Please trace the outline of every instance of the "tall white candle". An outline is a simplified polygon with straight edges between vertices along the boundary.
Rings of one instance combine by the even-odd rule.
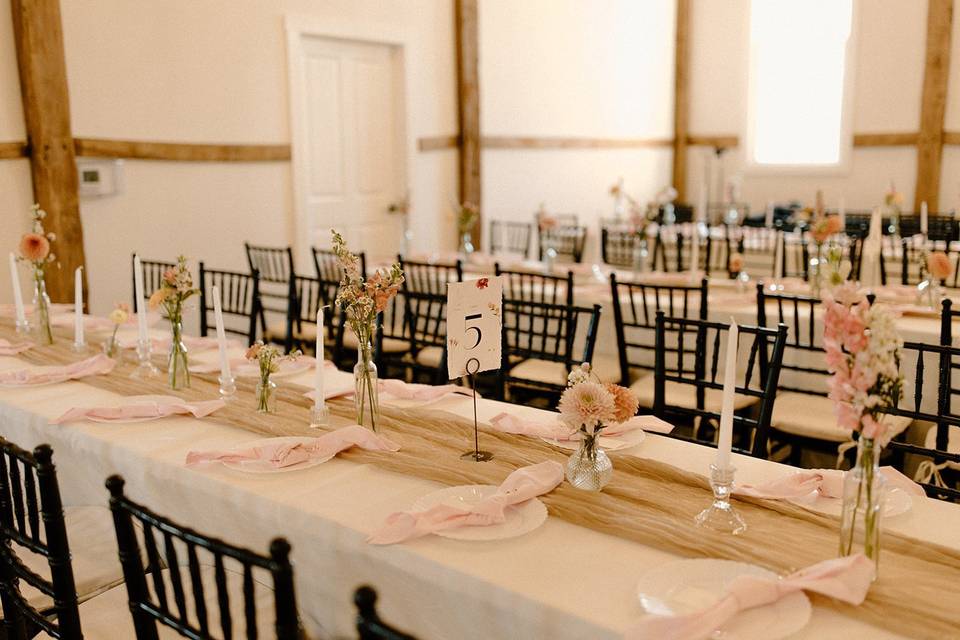
[[[213,300],[216,330],[218,346],[222,380],[226,382],[230,380],[232,376],[227,350],[227,345],[223,321],[220,290],[215,284],[211,290]]]
[[[773,227],[773,221],[775,205],[774,201],[768,201],[765,211],[765,227],[769,228]]]
[[[774,279],[777,283],[783,278],[783,256],[785,239],[782,231],[778,231],[776,235],[776,242],[774,258]]]
[[[325,406],[324,362],[324,313],[322,305],[318,310],[317,315],[317,328],[315,352],[316,356],[315,373],[315,393],[314,408],[319,409]]]
[[[79,346],[85,343],[84,337],[83,304],[84,299],[82,281],[82,266],[75,269],[75,338],[74,343]]]
[[[692,276],[697,273],[699,264],[699,252],[700,248],[699,244],[700,236],[700,223],[698,219],[694,223],[691,235],[690,270]]]
[[[136,311],[138,322],[138,340],[141,342],[147,342],[147,322],[144,293],[143,271],[140,259],[138,255],[134,257],[134,271],[135,285]]]
[[[845,207],[845,199],[841,196],[839,203],[838,213],[841,229],[843,232],[846,228],[846,221],[845,214],[846,216]]]
[[[737,369],[738,326],[732,319],[727,340],[721,413],[716,460],[716,466],[721,469],[727,469],[730,465],[732,438],[734,403]]]
[[[928,231],[928,206],[926,201],[921,202],[920,215],[920,230],[923,235],[926,236]]]
[[[9,252],[9,262],[12,285],[16,314],[16,319],[18,324],[23,325],[26,321],[25,312],[19,276],[17,266],[16,258],[13,252]]]

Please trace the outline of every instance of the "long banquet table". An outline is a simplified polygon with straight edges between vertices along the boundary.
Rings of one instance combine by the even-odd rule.
[[[283,534],[292,544],[299,609],[311,637],[353,637],[352,590],[361,583],[373,584],[381,593],[381,615],[424,640],[486,638],[617,639],[642,615],[635,593],[636,580],[644,571],[675,559],[675,555],[550,517],[543,526],[524,537],[494,542],[470,543],[431,536],[386,548],[367,544],[364,539],[391,512],[409,507],[415,499],[439,487],[436,483],[337,458],[308,470],[268,475],[242,473],[217,465],[186,469],[182,463],[188,450],[230,448],[262,437],[209,419],[179,417],[134,424],[49,423],[68,408],[114,402],[118,395],[78,380],[30,389],[0,388],[0,433],[24,447],[51,443],[66,505],[106,505],[105,477],[116,472],[126,477],[128,494],[164,514],[204,531],[263,551],[272,537]],[[960,507],[921,497],[907,514],[885,520],[886,529],[960,551]],[[689,471],[704,473],[714,455],[711,449],[651,434],[628,454],[665,462]],[[809,625],[795,638],[838,639],[903,637],[843,615],[814,601],[814,613]],[[789,466],[735,455],[739,482],[759,482],[794,472]],[[543,411],[481,399],[478,409],[481,423],[503,410],[536,418]],[[432,404],[429,408],[472,417],[471,399],[455,395]],[[0,358],[1,370],[24,367],[26,356]],[[312,372],[278,381],[282,386],[311,383]],[[213,361],[216,351],[195,354],[195,359]]]

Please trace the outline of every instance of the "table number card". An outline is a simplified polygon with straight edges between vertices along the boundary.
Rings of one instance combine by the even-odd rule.
[[[482,277],[476,280],[448,284],[447,317],[448,374],[451,380],[482,371],[499,369],[501,365],[502,299],[503,289],[500,277]]]

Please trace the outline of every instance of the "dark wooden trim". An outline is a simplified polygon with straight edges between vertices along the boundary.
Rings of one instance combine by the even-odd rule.
[[[928,5],[925,64],[921,106],[920,131],[917,147],[917,173],[914,210],[919,210],[922,202],[926,202],[931,211],[939,211],[939,196],[942,166],[943,131],[949,75],[951,38],[953,14],[953,0],[929,0]]]
[[[460,139],[459,134],[447,135],[424,137],[418,139],[418,151],[425,152],[449,149],[458,149],[460,145]]]
[[[955,145],[960,145],[960,131],[944,131],[943,138],[944,144]]]
[[[482,136],[482,147],[486,149],[606,149],[658,147],[667,148],[671,147],[673,143],[671,139],[613,138],[544,137],[525,136]]]
[[[196,162],[258,162],[289,161],[291,157],[290,145],[235,144],[204,144],[170,143],[108,139],[76,138],[74,144],[76,155],[86,157],[97,157]]]
[[[460,201],[474,203],[481,213],[473,232],[474,245],[479,248],[482,224],[481,144],[479,90],[479,44],[477,0],[455,0],[455,24],[458,82],[458,108],[460,132]]]
[[[674,81],[674,100],[672,175],[672,185],[676,189],[678,202],[686,202],[687,162],[687,154],[689,119],[689,88],[690,40],[691,0],[677,0],[676,11],[676,21]]]
[[[53,302],[73,301],[74,270],[85,263],[83,233],[79,209],[79,188],[70,118],[70,108],[59,0],[10,0],[25,125],[30,148],[31,172],[34,199],[47,213],[44,225],[46,230],[56,234],[54,248],[60,267],[48,269],[46,276],[47,288]],[[87,270],[83,269],[84,289],[88,291],[85,283]]]
[[[26,142],[0,142],[0,159],[16,159],[29,157],[29,148]]]
[[[900,146],[913,146],[917,144],[919,137],[919,133],[915,132],[902,132],[898,133],[872,133],[854,134],[853,139],[853,147],[877,147]]]
[[[687,145],[717,147],[726,149],[739,146],[739,137],[735,135],[687,135]]]

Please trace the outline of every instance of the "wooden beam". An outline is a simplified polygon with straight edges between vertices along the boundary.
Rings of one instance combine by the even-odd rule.
[[[46,230],[56,234],[55,251],[60,267],[47,269],[47,286],[52,300],[59,302],[73,301],[74,268],[84,265],[84,243],[79,208],[78,181],[70,119],[70,110],[59,0],[10,0],[24,115],[31,154],[31,170],[34,199],[49,214],[44,222]]]
[[[418,139],[418,150],[422,152],[449,149],[458,149],[460,144],[460,139],[458,134],[442,136],[423,137]]]
[[[538,137],[529,136],[483,136],[481,140],[483,148],[500,149],[611,149],[656,147],[667,148],[671,147],[674,142],[670,139],[613,138]]]
[[[690,25],[691,0],[677,0],[674,78],[674,119],[673,142],[672,183],[677,192],[677,201],[686,202],[687,151],[689,110]]]
[[[943,131],[950,61],[950,52],[953,10],[953,0],[929,0],[927,22],[925,64],[922,94],[920,130],[917,146],[917,173],[914,210],[919,210],[922,202],[926,202],[930,211],[939,211],[939,196],[944,135]]]
[[[0,142],[0,159],[16,159],[29,157],[29,148],[26,142]]]
[[[735,135],[687,135],[687,145],[706,146],[722,148],[726,149],[735,147],[739,145],[739,138]]]
[[[255,162],[290,161],[291,153],[290,145],[234,144],[202,144],[170,143],[107,139],[75,138],[74,143],[76,156],[195,162]]]
[[[900,133],[872,133],[854,134],[853,139],[853,147],[877,147],[900,146],[912,146],[916,145],[919,139],[919,133],[915,132],[904,132]]]
[[[960,132],[952,131],[945,131],[943,139],[944,144],[956,145],[960,144]]]
[[[482,225],[481,147],[479,91],[478,22],[478,9],[477,0],[455,0],[455,24],[457,55],[458,85],[458,106],[460,130],[460,202],[470,202],[476,205],[481,212],[481,217],[473,231],[474,245],[479,249]]]

